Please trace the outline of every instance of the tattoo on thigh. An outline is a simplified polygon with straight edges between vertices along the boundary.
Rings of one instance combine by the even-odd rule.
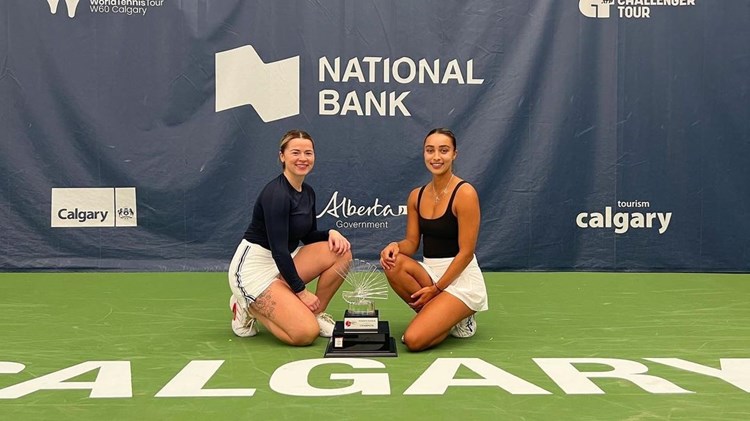
[[[271,289],[269,288],[259,295],[256,299],[252,306],[253,311],[258,313],[266,318],[270,318],[276,306],[276,303],[271,292]]]

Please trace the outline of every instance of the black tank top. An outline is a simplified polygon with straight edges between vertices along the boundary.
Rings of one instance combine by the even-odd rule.
[[[458,238],[458,220],[451,210],[457,190],[467,181],[463,180],[458,183],[451,196],[445,212],[442,216],[434,219],[429,219],[423,218],[419,212],[422,195],[426,185],[420,189],[417,203],[419,227],[423,240],[423,256],[427,258],[440,258],[455,257],[459,251]]]

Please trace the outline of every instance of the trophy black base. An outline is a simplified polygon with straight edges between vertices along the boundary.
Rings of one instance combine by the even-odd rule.
[[[387,321],[378,321],[378,327],[377,331],[373,330],[367,331],[358,331],[346,330],[343,321],[336,321],[332,336],[329,340],[324,357],[397,357],[397,352],[395,340],[390,334],[389,325]]]

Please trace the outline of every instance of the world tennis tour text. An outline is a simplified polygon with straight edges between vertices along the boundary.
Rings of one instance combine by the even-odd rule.
[[[295,361],[283,365],[274,371],[269,380],[269,388],[277,393],[290,396],[317,397],[357,394],[366,395],[392,395],[388,372],[372,371],[386,369],[385,363],[365,358],[326,358]],[[694,393],[662,377],[647,374],[649,367],[638,361],[614,358],[532,358],[533,362],[567,395],[595,395],[607,393],[591,380],[605,378],[623,380],[651,394],[685,394]],[[405,395],[443,395],[449,388],[464,387],[484,387],[499,388],[513,395],[554,395],[552,391],[543,388],[479,358],[438,358],[401,393]],[[88,361],[0,389],[0,399],[15,399],[43,390],[87,390],[90,398],[133,398],[131,361]],[[223,365],[223,360],[192,360],[156,393],[155,397],[251,397],[256,393],[256,388],[204,388]],[[719,369],[678,358],[644,358],[644,360],[674,369],[682,380],[679,370],[719,379],[745,392],[750,392],[750,358],[720,358]],[[330,374],[330,387],[321,388],[311,385],[308,379],[314,368],[335,364],[336,371]],[[12,375],[23,372],[26,367],[21,363],[0,361],[0,374]],[[94,381],[70,381],[78,377],[98,370]],[[460,369],[470,370],[477,375],[471,378],[455,377]],[[576,365],[598,366],[590,371],[583,371]],[[246,383],[245,377],[238,377],[238,383]]]
[[[90,4],[89,8],[92,13],[106,14],[110,13],[115,14],[121,14],[130,16],[135,15],[144,15],[148,12],[148,7],[160,7],[164,5],[164,0],[89,0]]]

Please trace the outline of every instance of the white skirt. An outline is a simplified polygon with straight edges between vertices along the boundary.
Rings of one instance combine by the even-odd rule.
[[[268,288],[280,275],[278,268],[269,250],[243,239],[237,248],[228,270],[228,277],[230,289],[239,302],[244,302],[248,305],[254,302],[258,296]],[[293,258],[299,250],[299,247],[291,253]]]
[[[461,274],[447,287],[444,290],[460,300],[472,310],[477,312],[488,310],[488,299],[484,279],[475,256]],[[424,258],[423,262],[419,262],[425,269],[432,279],[435,284],[445,272],[454,258]]]

